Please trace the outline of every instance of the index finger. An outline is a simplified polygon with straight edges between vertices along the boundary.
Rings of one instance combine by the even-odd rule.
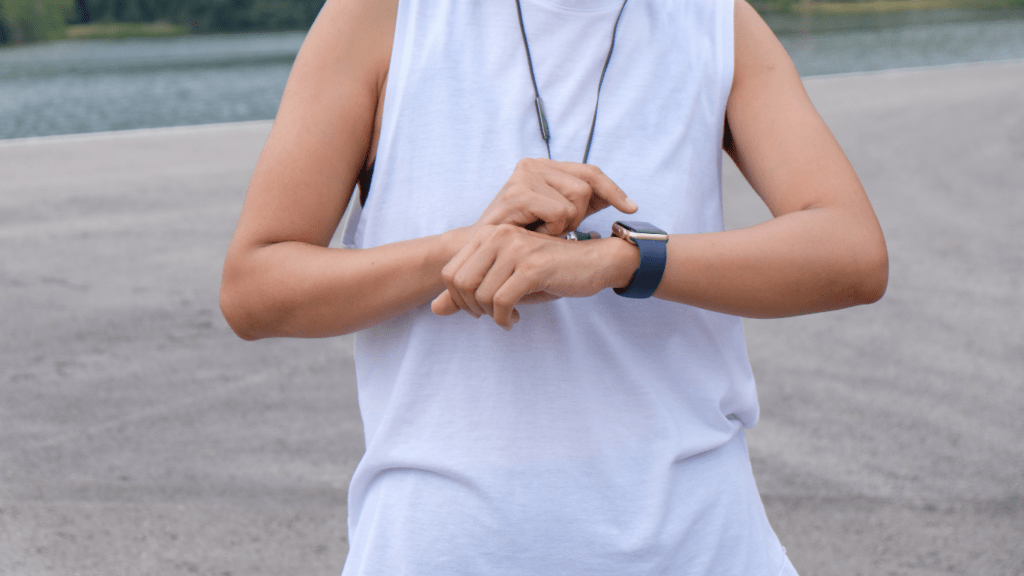
[[[570,162],[552,161],[555,168],[563,171],[587,183],[593,191],[593,195],[602,201],[595,204],[593,197],[591,201],[591,207],[596,211],[610,205],[622,212],[631,214],[637,211],[638,206],[614,181],[595,165]]]

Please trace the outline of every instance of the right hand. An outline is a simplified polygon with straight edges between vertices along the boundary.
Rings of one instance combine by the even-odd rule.
[[[594,165],[549,160],[545,158],[527,158],[518,162],[515,170],[474,226],[509,224],[529,228],[546,235],[559,236],[576,229],[585,218],[611,205],[625,213],[634,213],[638,207],[610,178]]]
[[[483,226],[441,271],[447,289],[431,303],[431,310],[438,315],[450,315],[462,310],[477,318],[488,314],[499,325],[508,330],[519,320],[519,314],[515,306],[564,297],[590,297],[604,288],[625,285],[639,263],[639,251],[618,239],[574,242],[527,230],[513,225],[505,224],[496,226]]]

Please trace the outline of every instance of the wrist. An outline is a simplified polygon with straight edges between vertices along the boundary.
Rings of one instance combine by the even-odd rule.
[[[443,233],[439,236],[440,242],[440,248],[439,259],[444,260],[443,265],[449,261],[463,248],[470,238],[472,231],[472,227],[459,227]]]
[[[640,253],[637,246],[616,237],[612,237],[598,240],[591,241],[600,252],[601,261],[604,265],[606,273],[604,287],[609,288],[622,288],[629,284],[635,272],[640,267]]]
[[[652,297],[659,287],[667,262],[667,244],[670,237],[666,231],[648,222],[640,221],[616,221],[612,228],[612,235],[621,238],[628,243],[637,247],[640,258],[639,265],[629,283],[624,287],[616,288],[615,292],[624,297],[634,299],[646,299]]]

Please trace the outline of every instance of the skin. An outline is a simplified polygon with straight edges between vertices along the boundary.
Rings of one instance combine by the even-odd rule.
[[[377,324],[429,301],[435,314],[467,313],[489,317],[508,330],[519,320],[516,306],[561,297],[587,297],[609,287],[625,286],[640,263],[638,248],[618,238],[573,243],[559,238],[594,211],[610,207],[631,214],[637,207],[597,166],[524,158],[475,225],[434,236],[362,250],[326,248],[347,205],[361,166],[373,163],[395,23],[396,0],[328,0],[297,57],[275,124],[255,170],[225,264],[221,293],[221,310],[236,333],[246,340],[277,336],[320,337],[348,333]],[[879,224],[853,168],[812,105],[787,54],[760,17],[744,0],[737,0],[735,15],[735,73],[728,104],[725,148],[775,218],[747,229],[715,233],[670,236],[666,272],[654,297],[751,318],[791,316],[874,302],[884,294],[888,273],[886,247]],[[541,220],[535,232],[525,228]]]

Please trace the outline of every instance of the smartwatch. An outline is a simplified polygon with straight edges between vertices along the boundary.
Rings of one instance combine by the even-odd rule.
[[[649,223],[640,221],[618,221],[613,224],[612,235],[617,236],[637,246],[640,252],[640,265],[633,275],[629,283],[624,288],[614,288],[615,292],[623,297],[642,299],[651,297],[660,283],[666,265],[668,236],[667,232]]]

